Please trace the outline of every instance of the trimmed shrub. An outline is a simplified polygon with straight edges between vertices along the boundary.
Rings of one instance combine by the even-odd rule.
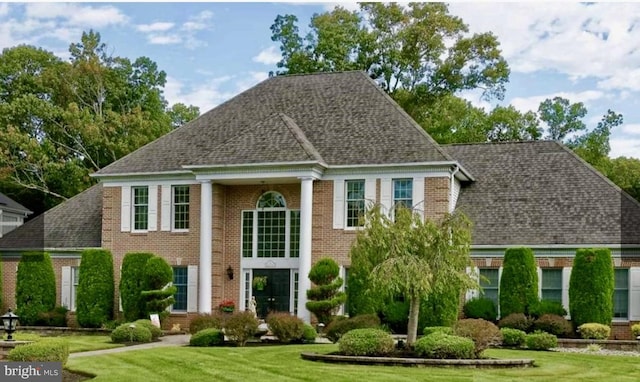
[[[380,313],[382,324],[394,333],[406,333],[408,323],[409,307],[409,303],[404,301],[391,301],[383,306]]]
[[[525,332],[529,332],[533,324],[533,320],[526,316],[522,313],[513,313],[501,319],[497,325],[501,328],[511,328],[521,330]]]
[[[562,304],[562,303],[555,301],[545,300],[541,300],[531,306],[529,312],[531,317],[538,318],[546,314],[549,314],[566,317],[567,313]]]
[[[440,332],[436,332],[423,337],[417,340],[414,345],[415,352],[420,356],[425,358],[446,359],[469,359],[474,358],[474,352],[475,350],[474,343],[471,339],[447,334]]]
[[[480,357],[481,353],[490,346],[500,344],[502,340],[501,333],[498,327],[492,323],[488,321],[480,319],[464,319],[457,322],[454,326],[454,334],[458,336],[469,338],[473,340],[475,348],[474,352],[476,357]]]
[[[327,258],[323,258],[316,263],[311,269],[308,276],[314,285],[307,292],[307,296],[309,300],[306,304],[306,308],[314,314],[319,322],[325,323],[329,322],[330,318],[337,308],[346,301],[346,294],[339,290],[343,284],[343,280],[339,277],[339,266],[333,259]]]
[[[586,339],[605,340],[609,338],[611,330],[609,326],[597,323],[585,323],[578,327],[578,330],[582,338]]]
[[[346,319],[334,319],[326,328],[326,337],[333,342],[338,342],[341,337],[346,333],[354,329],[373,328],[380,328],[381,324],[380,320],[376,315],[369,314],[365,315],[361,315]]]
[[[468,318],[483,319],[489,321],[495,321],[497,317],[497,310],[495,304],[492,299],[484,298],[476,298],[470,300],[465,303],[463,310],[465,317]]]
[[[144,319],[139,319],[141,320],[137,320],[133,323],[136,325],[142,326],[148,329],[150,332],[152,336],[152,340],[155,340],[162,336],[162,330],[154,325],[151,321],[152,320]]]
[[[119,287],[120,295],[124,318],[129,321],[134,321],[141,318],[145,318],[146,305],[141,293],[144,289],[144,271],[147,261],[155,255],[149,253],[128,253],[123,257],[121,276]]]
[[[224,334],[221,330],[210,328],[199,331],[192,335],[190,339],[190,346],[202,347],[218,346],[224,344]]]
[[[298,317],[286,312],[279,312],[277,313],[271,313],[267,316],[266,321],[267,324],[272,333],[283,343],[287,343],[301,340],[304,334],[304,322]]]
[[[303,342],[308,343],[314,343],[317,337],[317,332],[315,328],[310,325],[305,323],[303,329]]]
[[[27,344],[16,347],[9,352],[7,358],[9,361],[20,362],[61,362],[64,367],[69,357],[69,346],[66,340],[58,339],[48,339],[41,341]]]
[[[461,302],[460,300],[462,295],[459,286],[455,283],[450,283],[440,287],[438,291],[433,291],[426,296],[421,302],[419,314],[419,327],[436,326],[453,326],[457,320],[460,314]]]
[[[173,271],[171,267],[164,258],[153,256],[147,260],[143,274],[143,288],[141,295],[144,302],[144,318],[149,317],[150,314],[155,313],[159,314],[160,320],[164,320],[170,313],[165,309],[170,306],[175,302],[174,295],[178,289],[171,284],[173,280]]]
[[[56,306],[52,311],[39,313],[38,318],[39,316],[38,322],[40,325],[58,327],[67,327],[66,318],[67,313],[69,310],[64,306]]]
[[[39,314],[54,311],[56,300],[56,287],[55,276],[51,260],[49,254],[45,252],[24,252],[18,265],[16,292],[16,302],[17,306],[16,313],[20,318],[21,325],[38,325],[43,323]]]
[[[137,325],[133,323],[126,323],[119,326],[111,332],[111,338],[112,342],[117,343],[129,343],[133,342],[142,343],[147,343],[152,341],[152,335],[150,330],[143,325]]]
[[[510,248],[506,250],[503,263],[503,269],[499,289],[500,290],[499,297],[500,311],[502,316],[507,316],[513,313],[521,313],[528,314],[530,307],[534,305],[538,300],[538,278],[536,265],[533,251],[529,248]]]
[[[632,336],[633,334],[634,339],[640,336],[640,324],[633,324],[631,328]]]
[[[538,331],[527,335],[525,341],[526,345],[529,350],[548,350],[557,347],[557,337],[552,334]]]
[[[502,342],[503,346],[516,347],[521,347],[525,342],[527,334],[524,331],[505,327],[500,329],[502,336]]]
[[[215,312],[211,314],[199,314],[198,316],[191,320],[189,327],[189,331],[192,335],[204,329],[212,328],[219,329],[223,329],[228,315],[224,315],[218,312]]]
[[[605,248],[595,249],[578,249],[574,258],[569,287],[570,312],[573,325],[577,328],[586,323],[599,323],[605,325],[610,325],[612,320],[613,312],[614,272],[610,250]]]
[[[546,314],[535,320],[533,326],[535,331],[543,331],[552,334],[556,336],[565,338],[571,336],[573,332],[573,328],[570,322],[561,316],[550,314]]]
[[[380,329],[368,328],[362,329],[354,329],[344,334],[340,339],[338,343],[339,347],[339,351],[345,355],[360,356],[372,356],[385,355],[391,353],[394,349],[394,342],[392,336],[388,333]]]
[[[450,335],[453,335],[453,329],[452,327],[444,326],[428,326],[430,327],[425,327],[423,330],[423,335],[427,336],[434,333],[442,333]]]
[[[239,346],[244,346],[249,339],[257,332],[259,324],[253,313],[249,311],[239,312],[231,314],[226,321],[225,326],[225,333],[229,340],[236,343]]]
[[[76,318],[79,325],[83,327],[99,328],[105,323],[113,318],[114,298],[114,275],[112,254],[108,250],[96,249],[91,249],[82,251],[82,257],[79,270],[79,279],[77,288],[76,307]]]

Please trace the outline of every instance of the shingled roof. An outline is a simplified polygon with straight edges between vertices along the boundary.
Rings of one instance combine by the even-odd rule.
[[[5,195],[0,192],[0,210],[4,210],[18,213],[23,214],[30,214],[33,212],[28,209],[12,199]]]
[[[88,189],[38,216],[0,238],[0,251],[55,248],[59,249],[68,248],[88,248],[101,246],[102,198],[102,185],[96,185]]]
[[[463,187],[458,200],[458,208],[465,212],[474,222],[473,245],[537,245],[566,244],[571,245],[640,244],[640,204],[560,143],[549,141],[532,142],[473,144],[442,146],[476,176],[476,181]]]
[[[97,175],[109,175],[156,172],[180,171],[184,165],[217,165],[314,161],[329,165],[383,164],[452,161],[450,157],[372,80],[362,71],[285,76],[270,78],[213,109],[186,125],[152,142],[97,172]]]

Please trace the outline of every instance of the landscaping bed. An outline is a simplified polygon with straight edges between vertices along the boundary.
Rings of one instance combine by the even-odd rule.
[[[621,351],[640,351],[640,341],[624,340],[602,340],[580,339],[566,339],[558,338],[558,347],[563,348],[585,348],[594,343],[603,349]]]

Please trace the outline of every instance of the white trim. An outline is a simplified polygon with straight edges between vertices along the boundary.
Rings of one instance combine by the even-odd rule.
[[[269,170],[269,169],[262,170],[250,168],[245,172],[213,173],[204,173],[196,174],[196,179],[199,180],[224,181],[233,180],[240,180],[245,182],[250,180],[261,181],[268,179],[273,179],[288,178],[292,180],[297,180],[298,178],[311,177],[315,179],[321,179],[323,174],[319,171],[314,169],[304,169],[296,171],[292,171],[287,169],[282,170],[276,169]]]
[[[213,170],[220,169],[224,169],[247,168],[270,167],[297,167],[307,165],[322,165],[324,168],[323,162],[315,160],[311,161],[302,161],[280,162],[270,162],[248,163],[224,164],[200,165],[183,165],[182,167],[186,169],[192,169],[196,170],[203,169],[209,169]]]
[[[186,313],[194,312],[198,311],[198,265],[189,265],[187,268],[187,302]]]
[[[423,221],[424,220],[426,208],[425,189],[425,181],[424,177],[414,177],[412,187],[413,196],[412,194],[413,202],[413,211],[419,215]]]
[[[132,197],[132,193],[131,186],[122,186],[121,189],[121,232],[127,232],[131,231],[132,227],[131,214],[132,216],[132,207],[131,203]]]
[[[71,268],[70,266],[61,266],[61,294],[60,292],[61,299],[60,304],[70,310],[72,310],[72,299],[71,295],[72,291],[71,285],[72,281]]]
[[[562,267],[562,304],[567,313],[566,319],[570,319],[569,300],[569,290],[572,267]]]
[[[162,176],[166,177],[178,175],[192,175],[192,171],[180,170],[176,170],[172,171],[148,172],[131,172],[112,174],[105,174],[93,173],[88,176],[93,177],[100,179],[112,178],[125,177],[139,177],[158,176]]]
[[[480,283],[479,274],[479,267],[475,266],[473,267],[466,267],[466,273],[479,284]],[[479,289],[468,289],[465,294],[465,301],[467,301],[471,300],[480,296]]]
[[[393,185],[394,179],[389,177],[384,177],[380,179],[380,205],[382,209],[382,213],[386,213],[390,217],[392,212],[393,206],[393,192],[394,194]]]
[[[630,267],[629,270],[629,306],[628,319],[631,321],[640,321],[640,267]]]
[[[184,185],[195,185],[200,183],[194,179],[176,179],[174,180],[145,180],[137,181],[139,180],[123,181],[103,181],[102,183],[103,187],[107,187],[142,186],[156,186],[163,187],[161,186]]]
[[[337,180],[333,180],[333,229],[341,229],[345,228],[345,211],[346,207],[345,200],[345,181],[336,179]]]

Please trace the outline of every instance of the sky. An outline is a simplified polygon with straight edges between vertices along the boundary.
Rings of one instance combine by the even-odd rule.
[[[270,39],[270,27],[278,15],[293,14],[298,16],[300,29],[305,34],[311,15],[333,9],[338,3],[78,3],[0,3],[0,50],[24,43],[44,48],[66,59],[70,43],[79,42],[83,31],[96,30],[113,55],[134,59],[143,55],[150,58],[168,74],[164,94],[170,104],[179,102],[199,106],[202,113],[267,78],[280,59],[279,46]],[[588,128],[593,128],[609,108],[624,115],[624,124],[614,129],[610,140],[612,157],[624,156],[640,158],[640,3],[580,3],[564,2],[451,2],[449,12],[462,18],[472,33],[493,32],[498,38],[503,54],[512,70],[503,105],[510,104],[522,111],[535,110],[544,99],[560,96],[575,102],[583,102],[590,112],[585,119]],[[495,104],[481,100],[477,91],[460,94],[476,105],[490,110]],[[341,3],[346,9],[357,9],[356,3]]]

